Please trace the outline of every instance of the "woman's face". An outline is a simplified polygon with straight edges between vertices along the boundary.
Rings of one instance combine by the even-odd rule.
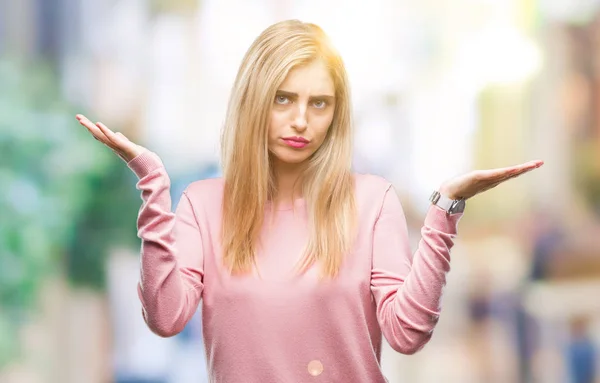
[[[324,140],[333,118],[335,107],[335,90],[333,81],[328,70],[322,61],[316,60],[309,64],[292,69],[279,88],[273,101],[270,119],[268,137],[269,150],[279,164],[299,164],[307,160],[320,147]]]

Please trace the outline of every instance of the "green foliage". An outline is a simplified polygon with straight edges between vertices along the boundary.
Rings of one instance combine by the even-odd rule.
[[[85,213],[79,216],[69,246],[67,256],[67,269],[72,283],[103,290],[105,285],[104,261],[110,246],[140,246],[137,238],[136,217],[140,206],[141,200],[135,187],[136,177],[123,161],[113,154],[115,160],[110,162],[104,175],[90,177],[91,197]]]
[[[79,125],[73,116],[78,112],[61,97],[59,84],[51,68],[40,61],[28,63],[17,60],[2,59],[0,63],[0,181],[3,191],[0,195],[0,346],[0,367],[14,355],[18,325],[27,315],[36,299],[42,282],[51,273],[66,272],[73,283],[101,289],[104,285],[104,259],[109,246],[135,243],[135,218],[140,201],[135,186],[135,176],[115,154],[92,138],[87,130]]]

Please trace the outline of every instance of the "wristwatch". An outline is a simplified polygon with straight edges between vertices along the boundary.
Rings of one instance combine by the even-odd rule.
[[[461,213],[464,212],[465,206],[465,199],[460,199],[454,200],[447,197],[443,195],[436,190],[431,195],[429,199],[432,203],[432,204],[436,205],[446,211],[447,214]]]

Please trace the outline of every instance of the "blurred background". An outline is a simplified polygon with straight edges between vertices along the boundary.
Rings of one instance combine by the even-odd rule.
[[[194,180],[219,176],[218,139],[230,89],[243,54],[256,36],[270,24],[289,17],[317,23],[328,33],[346,61],[352,87],[356,124],[356,171],[382,175],[394,183],[404,205],[415,250],[431,192],[445,179],[472,169],[501,167],[539,158],[546,162],[542,168],[471,199],[459,228],[440,321],[431,343],[415,356],[403,356],[385,348],[382,365],[389,382],[598,383],[599,379],[600,305],[600,0],[329,0],[0,0],[0,315],[0,383],[197,383],[207,381],[199,315],[178,336],[164,340],[151,333],[143,323],[136,291],[140,242],[136,235],[136,218],[141,202],[134,175],[116,155],[93,139],[73,116],[80,112],[160,154],[171,177],[174,210],[183,189]]]

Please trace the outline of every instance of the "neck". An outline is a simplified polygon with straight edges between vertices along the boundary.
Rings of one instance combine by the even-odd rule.
[[[305,169],[305,167],[301,164],[294,164],[282,163],[278,161],[274,161],[273,166],[273,171],[275,179],[275,185],[277,189],[276,195],[273,198],[275,204],[286,204],[293,203],[294,199],[302,197],[302,183],[301,178]]]

